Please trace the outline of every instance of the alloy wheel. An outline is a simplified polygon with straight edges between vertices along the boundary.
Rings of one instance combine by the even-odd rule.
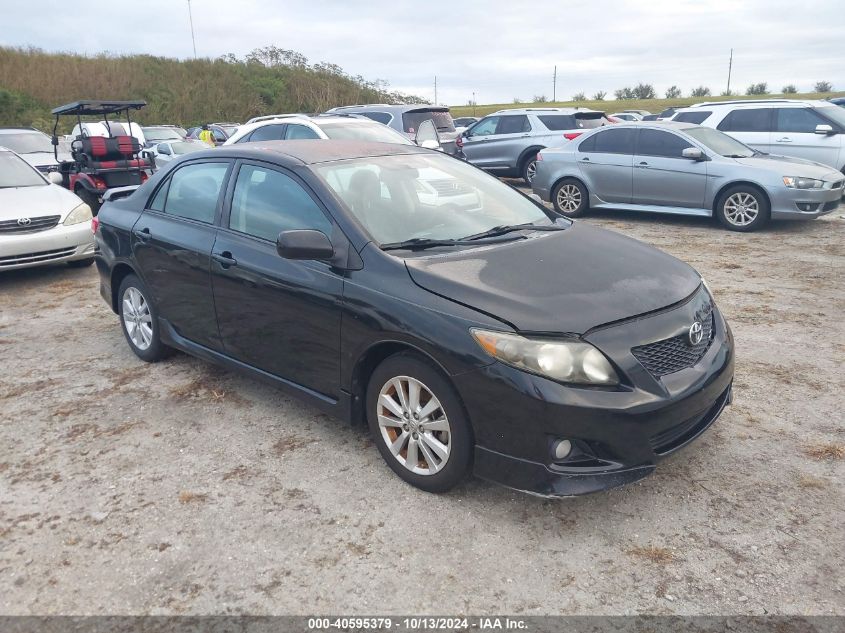
[[[530,185],[533,180],[536,174],[537,167],[536,160],[531,160],[526,167],[526,178]]]
[[[737,192],[728,197],[724,204],[724,215],[728,222],[736,226],[747,226],[753,222],[758,217],[760,210],[759,202],[755,196],[749,193],[743,192]]]
[[[557,205],[560,210],[566,212],[574,212],[580,207],[582,200],[581,190],[575,184],[565,184],[559,188],[557,196]]]
[[[387,381],[380,390],[377,402],[377,419],[382,438],[393,455],[407,470],[420,475],[431,475],[440,471],[447,463],[451,450],[451,428],[445,412],[439,400],[425,384],[415,378],[407,376],[397,376]]]
[[[125,329],[132,343],[141,351],[147,350],[150,346],[153,338],[152,319],[148,303],[143,295],[137,288],[130,286],[124,292],[122,299],[122,314]]]

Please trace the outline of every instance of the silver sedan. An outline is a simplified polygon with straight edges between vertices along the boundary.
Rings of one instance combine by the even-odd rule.
[[[538,156],[536,176],[532,184],[534,192],[546,201],[551,201],[559,213],[571,217],[581,216],[591,209],[607,208],[701,216],[716,216],[726,228],[738,231],[751,231],[759,228],[771,219],[812,219],[836,210],[844,193],[845,175],[820,163],[758,152],[717,130],[690,124],[670,122],[620,124],[591,131],[561,147],[541,151]]]

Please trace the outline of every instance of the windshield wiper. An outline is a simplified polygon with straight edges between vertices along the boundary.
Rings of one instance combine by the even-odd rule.
[[[464,240],[468,240],[473,241],[496,236],[502,235],[516,231],[524,230],[539,231],[551,231],[564,230],[568,227],[554,224],[550,225],[536,225],[528,223],[519,225],[501,225],[493,227],[489,230],[462,238]]]
[[[459,240],[445,239],[412,238],[407,240],[390,243],[385,243],[380,245],[380,250],[398,250],[402,249],[411,250],[418,250],[441,246],[450,246],[459,245],[463,242]]]

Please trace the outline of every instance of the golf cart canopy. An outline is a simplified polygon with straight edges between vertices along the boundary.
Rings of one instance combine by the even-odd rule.
[[[87,115],[105,115],[125,111],[141,109],[147,105],[146,101],[141,100],[133,101],[114,101],[92,100],[83,100],[70,103],[53,109],[51,113],[56,116],[63,115],[74,115],[78,116]]]

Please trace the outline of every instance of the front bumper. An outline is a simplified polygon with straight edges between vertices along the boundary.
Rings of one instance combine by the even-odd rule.
[[[660,460],[696,439],[716,420],[731,399],[734,359],[732,334],[717,310],[712,342],[703,356],[692,366],[659,379],[652,377],[634,357],[622,350],[640,344],[643,338],[662,341],[670,322],[679,320],[675,310],[597,331],[584,337],[606,353],[629,383],[617,389],[568,386],[497,363],[453,378],[462,396],[476,435],[475,475],[512,488],[543,496],[572,496],[603,490],[639,480],[653,471]],[[576,448],[571,459],[557,461],[553,454],[554,444],[561,439],[569,439]]]
[[[94,239],[89,221],[69,226],[59,225],[48,230],[25,234],[16,234],[0,236],[0,271],[62,263],[93,257],[95,249]]]
[[[812,219],[832,212],[841,207],[841,201],[845,193],[845,189],[841,186],[836,188],[812,189],[793,189],[785,187],[779,187],[768,190],[771,206],[771,219]]]

